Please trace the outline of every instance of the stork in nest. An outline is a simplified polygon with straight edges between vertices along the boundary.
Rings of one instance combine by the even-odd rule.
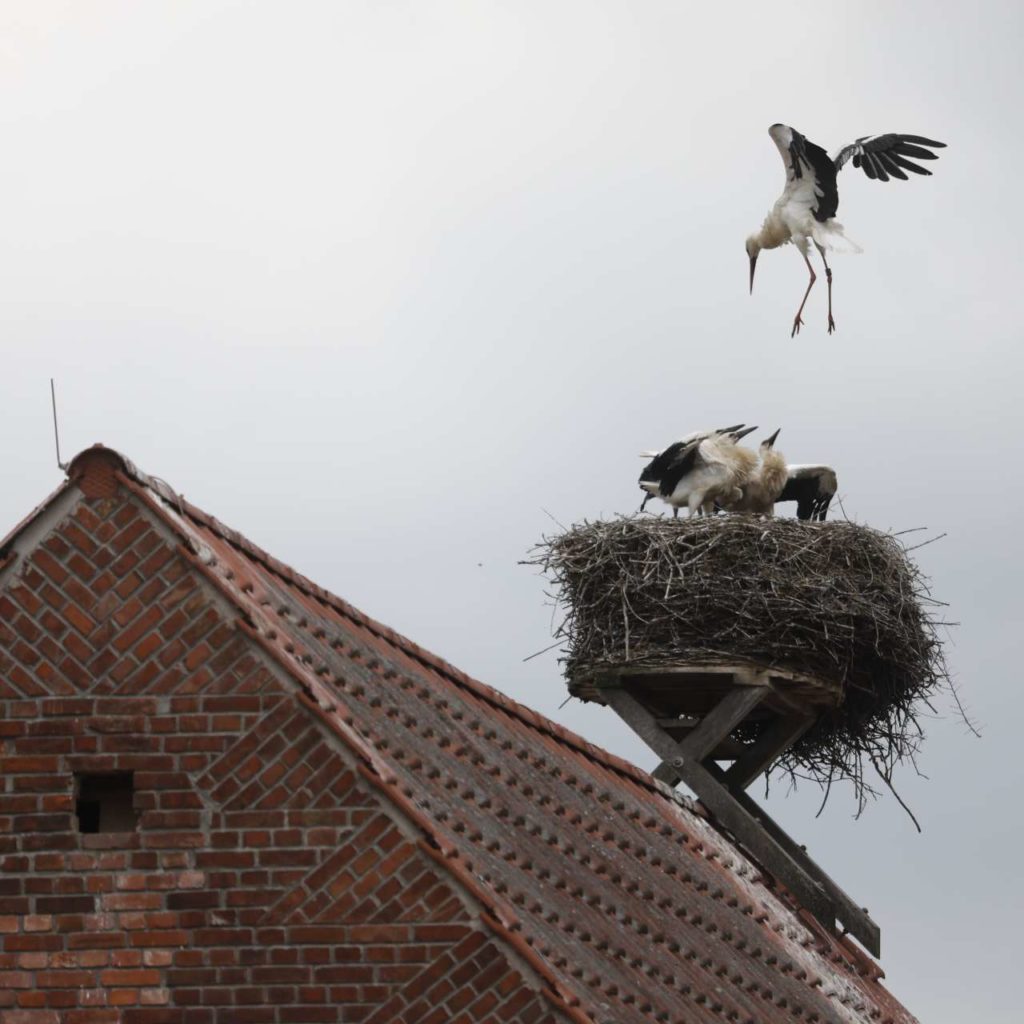
[[[715,505],[738,500],[759,462],[754,452],[736,443],[757,427],[745,428],[741,425],[712,431],[698,431],[674,443],[653,457],[641,474],[638,486],[647,493],[640,508],[642,512],[650,497],[657,496],[672,507],[674,516],[678,516],[679,508],[685,505],[691,515],[713,513]]]
[[[722,505],[728,512],[748,512],[769,516],[773,514],[775,502],[779,500],[788,480],[788,469],[783,454],[773,447],[780,432],[781,427],[761,442],[758,452],[758,461],[746,484],[742,485],[740,497],[731,502],[727,501]]]

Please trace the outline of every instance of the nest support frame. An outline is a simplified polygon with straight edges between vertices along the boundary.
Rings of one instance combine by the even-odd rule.
[[[621,667],[593,673],[589,682],[594,698],[611,707],[661,760],[652,775],[670,788],[683,781],[712,814],[771,876],[784,885],[823,926],[834,933],[837,922],[875,957],[880,956],[880,929],[864,908],[851,899],[745,791],[814,724],[817,709],[840,695],[824,685],[817,700],[806,702],[788,694],[776,671],[745,666],[681,666],[659,668],[655,674],[665,686],[652,685],[651,669]],[[687,692],[687,681],[713,681],[697,714],[689,702],[685,714],[667,706],[658,694]],[[744,743],[733,734],[756,720],[758,739]],[[805,686],[811,680],[788,680]],[[724,770],[719,762],[733,762]]]

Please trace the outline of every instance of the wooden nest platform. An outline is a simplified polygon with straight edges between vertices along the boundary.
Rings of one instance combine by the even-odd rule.
[[[874,768],[888,785],[895,764],[914,757],[923,737],[917,714],[948,681],[928,583],[895,536],[847,522],[814,523],[739,515],[687,519],[635,516],[578,525],[539,544],[532,559],[554,583],[565,617],[556,635],[565,641],[565,667],[570,693],[584,700],[603,702],[602,691],[624,686],[665,719],[703,716],[730,689],[744,685],[769,686],[768,696],[732,737],[738,745],[755,743],[779,716],[801,714],[815,722],[775,761],[775,769],[828,786],[841,779],[852,780],[861,799],[872,790],[865,780],[865,768]]]

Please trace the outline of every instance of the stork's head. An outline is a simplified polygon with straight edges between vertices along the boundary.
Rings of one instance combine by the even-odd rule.
[[[750,291],[752,294],[756,264],[759,253],[762,247],[756,235],[751,235],[746,241],[745,247],[749,260],[749,273]]]
[[[646,493],[648,497],[657,495],[661,476],[660,452],[641,452],[642,457],[650,457],[651,461],[646,465],[639,478],[638,485]],[[645,505],[648,498],[644,498]]]
[[[782,428],[778,428],[773,434],[763,440],[760,445],[761,450],[764,452],[772,449],[777,438]]]

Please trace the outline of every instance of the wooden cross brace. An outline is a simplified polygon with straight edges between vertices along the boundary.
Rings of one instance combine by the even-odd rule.
[[[796,715],[779,718],[723,772],[709,756],[771,691],[767,683],[752,682],[729,691],[680,741],[673,738],[652,712],[623,687],[601,688],[605,701],[662,760],[652,775],[672,787],[682,780],[725,828],[831,932],[837,920],[875,956],[880,955],[880,930],[864,910],[856,905],[746,793],[745,789],[814,722],[812,718]]]

